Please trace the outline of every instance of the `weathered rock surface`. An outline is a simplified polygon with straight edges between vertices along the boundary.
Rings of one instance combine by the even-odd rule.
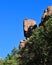
[[[52,15],[52,6],[48,6],[46,10],[45,10],[43,15],[42,18],[44,21],[45,17]]]
[[[48,18],[48,17],[52,15],[52,6],[48,6],[46,9],[45,11],[44,9],[44,12],[42,16],[41,23],[38,25],[41,26]]]
[[[36,21],[29,19],[25,19],[23,25],[24,31],[24,35],[26,38],[27,39],[30,35],[29,36],[30,33],[29,32],[33,29],[37,27],[36,22]]]

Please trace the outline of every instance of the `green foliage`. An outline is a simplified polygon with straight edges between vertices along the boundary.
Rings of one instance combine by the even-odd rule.
[[[25,47],[21,49],[17,50],[15,47],[12,51],[10,55],[9,53],[6,58],[4,60],[0,59],[0,65],[52,65],[52,16],[50,16],[43,24],[42,26],[37,27],[37,28],[32,30],[30,34],[33,36],[30,38],[29,38],[28,42],[25,43]]]
[[[18,56],[18,51],[15,47],[12,51],[12,53],[7,55],[7,56],[4,60],[4,64],[2,65],[19,65]]]
[[[3,65],[4,61],[3,62],[2,58],[0,58],[0,65]]]
[[[19,57],[20,61],[19,65],[52,65],[52,16],[50,16],[43,24],[43,25],[38,27],[32,31],[32,38],[28,40],[30,41],[28,42],[27,42],[24,49],[20,49],[20,53],[21,57],[20,58]]]

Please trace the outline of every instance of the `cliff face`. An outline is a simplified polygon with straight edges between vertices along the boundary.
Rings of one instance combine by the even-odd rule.
[[[45,11],[42,17],[41,23],[40,23],[38,27],[37,26],[35,22],[36,21],[28,20],[29,19],[24,20],[24,24],[23,22],[24,26],[24,32],[25,30],[24,34],[25,38],[26,36],[26,40],[21,40],[20,43],[20,50],[19,48],[20,52],[19,51],[20,59],[20,65],[52,65],[52,6],[49,6]],[[33,21],[33,25],[32,23]],[[28,32],[28,33],[27,34],[27,32]]]

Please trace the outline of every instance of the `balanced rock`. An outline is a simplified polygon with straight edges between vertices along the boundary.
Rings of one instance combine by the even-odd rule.
[[[31,36],[29,35],[31,30],[37,27],[36,22],[36,21],[29,19],[25,19],[23,25],[24,31],[24,35],[26,38],[27,39],[29,37]]]

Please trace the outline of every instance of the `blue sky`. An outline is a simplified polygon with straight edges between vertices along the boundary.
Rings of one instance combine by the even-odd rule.
[[[48,8],[47,7],[47,6],[52,5],[52,1],[50,0],[0,0],[0,57],[5,58],[7,54],[11,52],[11,51],[14,47],[18,48],[20,40],[23,39],[21,40],[25,39],[23,33],[23,21],[25,18],[29,18],[35,20],[36,20],[37,26],[41,21],[41,17],[43,13],[44,9]]]

